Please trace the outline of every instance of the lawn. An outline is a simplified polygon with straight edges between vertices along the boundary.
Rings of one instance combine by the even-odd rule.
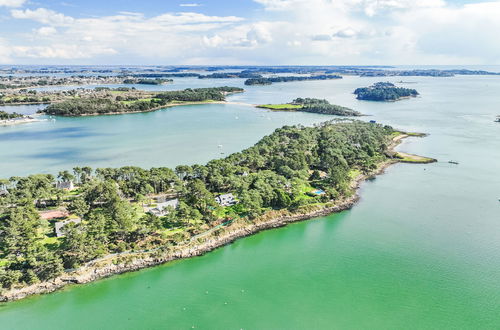
[[[259,108],[263,108],[273,110],[280,111],[297,110],[302,108],[303,107],[302,105],[290,104],[267,104],[263,105],[256,106]]]

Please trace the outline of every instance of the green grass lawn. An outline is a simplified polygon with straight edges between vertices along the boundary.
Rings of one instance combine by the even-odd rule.
[[[292,110],[297,110],[302,108],[303,107],[302,105],[288,104],[267,104],[263,105],[259,105],[258,108],[263,108],[273,110],[283,111]]]

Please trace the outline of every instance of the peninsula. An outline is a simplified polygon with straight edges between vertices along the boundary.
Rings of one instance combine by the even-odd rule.
[[[354,92],[355,95],[357,95],[357,99],[361,100],[380,101],[397,101],[405,98],[414,97],[418,96],[420,94],[414,89],[412,89],[397,87],[393,84],[389,82],[378,82],[369,87],[361,88],[357,88]]]
[[[15,113],[8,113],[4,111],[0,111],[0,126],[11,126],[21,124],[35,122],[40,120],[38,120],[34,118],[33,117],[20,114],[13,112]]]
[[[149,92],[132,89],[122,88],[112,90],[103,88],[97,91],[81,94],[80,97],[69,96],[58,102],[55,102],[39,112],[50,115],[61,116],[81,116],[115,114],[153,111],[166,107],[187,104],[192,104],[216,102],[223,102],[228,94],[245,91],[241,88],[235,87],[217,87],[215,88],[205,88],[187,89],[179,91],[155,92]]]
[[[32,294],[51,292],[71,283],[82,283],[119,273],[146,267],[176,259],[199,255],[243,237],[265,229],[350,208],[358,199],[355,191],[360,182],[367,177],[381,172],[387,166],[400,160],[391,156],[393,147],[407,135],[388,126],[358,121],[331,121],[312,127],[286,126],[265,137],[254,146],[223,159],[214,160],[205,165],[177,166],[174,170],[167,168],[153,168],[149,170],[130,166],[119,168],[100,168],[95,170],[85,167],[60,172],[56,179],[53,175],[33,175],[26,177],[14,177],[0,181],[0,301],[20,299]]]
[[[297,98],[290,103],[282,104],[273,104],[259,105],[256,107],[267,109],[274,111],[297,111],[314,113],[331,115],[346,116],[361,116],[360,112],[353,110],[349,108],[337,105],[331,104],[326,100],[322,99],[308,98]]]

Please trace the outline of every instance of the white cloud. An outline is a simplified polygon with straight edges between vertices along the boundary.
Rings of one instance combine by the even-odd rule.
[[[188,55],[193,56],[203,52],[202,46],[208,44],[215,45],[219,42],[216,37],[211,42],[203,36],[212,31],[218,31],[242,22],[243,18],[232,16],[212,16],[189,12],[173,13],[165,13],[150,18],[146,17],[141,13],[123,12],[113,16],[85,18],[75,18],[43,8],[31,10],[11,10],[11,16],[16,19],[27,19],[44,24],[41,28],[34,29],[25,42],[21,43],[16,39],[17,45],[12,46],[12,54],[21,58],[42,58],[81,59],[112,55],[158,61],[164,59],[169,59],[173,62]],[[261,30],[256,27],[255,37],[264,40],[269,37]]]
[[[19,7],[23,5],[26,1],[27,0],[0,0],[0,8],[1,6],[8,7]]]
[[[179,4],[179,6],[184,7],[199,7],[203,5],[196,3],[181,3],[183,4]]]
[[[97,55],[112,55],[117,54],[115,50],[111,48],[97,46],[95,47],[83,47],[78,45],[58,44],[50,46],[16,46],[12,48],[12,52],[15,56],[39,59],[80,59],[91,58]]]
[[[57,32],[56,28],[49,26],[45,26],[38,29],[35,29],[35,33],[41,36],[48,36],[56,34]]]
[[[44,24],[57,25],[55,26],[62,25],[66,25],[70,24],[74,22],[73,18],[57,12],[43,8],[37,8],[39,9],[32,10],[28,9],[24,10],[12,10],[11,14],[13,18],[22,19],[28,19],[36,21]]]
[[[462,5],[452,5],[440,0],[253,0],[263,6],[259,17],[250,19],[234,16],[212,16],[194,12],[164,13],[151,17],[136,12],[119,12],[115,15],[89,18],[75,18],[44,8],[20,10],[10,10],[14,19],[27,19],[40,23],[40,27],[27,31],[25,38],[8,39],[7,34],[0,46],[0,63],[11,59],[44,58],[75,60],[79,58],[102,60],[111,59],[125,63],[199,63],[240,64],[244,63],[279,64],[406,64],[472,63],[483,64],[500,63],[500,45],[496,31],[500,31],[500,0]]]

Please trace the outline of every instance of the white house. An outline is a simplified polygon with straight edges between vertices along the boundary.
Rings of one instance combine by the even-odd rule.
[[[220,195],[215,198],[215,201],[221,206],[231,206],[237,204],[237,200],[236,202],[234,195],[231,193],[226,194]]]
[[[157,203],[155,208],[149,209],[148,212],[157,216],[165,216],[169,211],[169,207],[173,208],[174,210],[178,205],[180,200],[176,199],[172,199],[161,203]]]
[[[76,219],[72,219],[56,222],[55,225],[55,229],[56,237],[60,237],[64,236],[64,232],[63,229],[66,225],[70,223],[74,223],[76,224],[81,223],[82,220],[79,218],[74,218]]]
[[[56,188],[61,189],[68,190],[72,190],[76,187],[74,187],[74,183],[71,181],[63,181],[59,182],[56,182]]]

